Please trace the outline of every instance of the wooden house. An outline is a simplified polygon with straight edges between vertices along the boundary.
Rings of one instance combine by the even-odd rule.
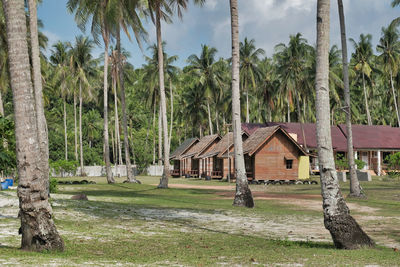
[[[209,162],[200,157],[204,153],[208,153],[209,150],[212,150],[215,145],[220,141],[221,137],[217,134],[214,135],[208,135],[201,138],[199,142],[193,146],[182,155],[181,157],[183,161],[183,166],[182,170],[183,170],[182,174],[189,177],[200,177],[205,175],[210,168]]]
[[[273,126],[256,129],[243,144],[243,150],[245,161],[246,172],[249,180],[295,180],[309,177],[300,177],[299,172],[307,166],[308,166],[308,160],[307,153],[291,135],[280,126]],[[306,157],[302,159],[301,157]]]
[[[173,177],[179,177],[184,175],[184,160],[182,159],[182,155],[192,148],[194,146],[199,142],[199,138],[189,138],[184,141],[170,156],[170,160],[174,161],[173,162],[174,169],[170,172]]]

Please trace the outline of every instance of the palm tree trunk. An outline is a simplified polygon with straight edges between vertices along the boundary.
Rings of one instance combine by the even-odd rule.
[[[0,116],[4,117],[4,109],[1,90],[0,88]]]
[[[78,161],[78,149],[77,132],[77,119],[76,102],[76,93],[74,90],[73,102],[74,100],[74,135],[75,153],[75,161]]]
[[[287,100],[287,122],[290,123],[291,122],[290,119],[290,108],[289,97]]]
[[[172,83],[171,78],[169,82],[170,92],[170,123],[169,140],[169,148],[171,145],[172,134],[173,120],[173,110],[174,112],[173,105],[174,107],[173,100],[173,96]]]
[[[363,89],[364,94],[364,98],[366,109],[368,125],[372,126],[372,121],[369,109],[367,94],[365,82],[365,78],[364,73],[362,73]]]
[[[37,121],[39,144],[40,149],[41,153],[41,160],[42,160],[44,176],[47,184],[47,188],[49,189],[49,166],[48,159],[49,161],[48,138],[47,125],[44,110],[42,87],[42,81],[40,60],[40,56],[38,36],[37,15],[36,1],[32,0],[28,0],[30,17],[29,15],[31,50],[31,57],[32,61],[33,77],[34,92],[36,113]]]
[[[125,158],[127,178],[126,182],[133,183],[141,183],[135,177],[133,171],[132,173],[132,168],[130,159],[129,146],[128,138],[127,115],[126,109],[125,92],[124,75],[122,58],[121,53],[120,29],[118,29],[117,34],[117,42],[118,60],[119,66],[118,64],[119,81],[121,92],[121,103],[122,113],[123,117],[122,118],[124,138],[124,146]],[[149,131],[147,131],[145,146],[147,152],[147,143],[148,135]],[[131,144],[132,149],[133,151],[133,144]]]
[[[207,100],[207,107],[208,113],[209,127],[209,131],[210,135],[213,135],[213,128],[211,118],[211,112],[210,107],[209,100]]]
[[[79,83],[79,131],[80,149],[80,162],[81,170],[80,174],[81,176],[85,176],[84,168],[83,153],[83,149],[82,130],[82,104],[83,100],[82,93],[82,89],[81,80]]]
[[[156,25],[157,37],[158,57],[159,77],[160,95],[161,109],[163,130],[164,140],[164,171],[161,179],[158,188],[168,188],[168,179],[170,175],[169,164],[169,150],[168,131],[168,127],[166,105],[166,101],[164,83],[164,63],[162,46],[161,25],[161,9],[159,1],[156,8]]]
[[[114,118],[115,146],[115,162],[114,160],[115,167],[115,172],[117,176],[118,174],[118,165],[120,164],[119,159],[120,155],[119,150],[120,146],[118,145],[120,144],[118,136],[119,134],[119,127],[118,110],[117,101],[118,103],[117,97],[117,93],[116,86],[117,80],[116,82],[117,77],[112,77],[112,87],[114,95]]]
[[[246,90],[246,123],[249,123],[249,103],[248,90]]]
[[[239,70],[239,33],[238,10],[237,0],[230,0],[231,22],[232,44],[232,118],[234,138],[234,153],[236,177],[236,191],[233,205],[237,206],[254,207],[254,203],[251,191],[248,185],[248,181],[245,169],[241,132],[240,101],[240,94],[239,85],[240,81]]]
[[[162,165],[162,124],[161,107],[161,102],[159,108],[158,125],[158,165]]]
[[[67,126],[67,119],[66,104],[66,100],[64,96],[63,101],[63,108],[64,126],[64,132],[65,150],[65,159],[67,162],[68,158],[68,143]]]
[[[20,233],[22,234],[21,249],[26,250],[33,250],[37,251],[48,250],[64,250],[64,244],[56,229],[52,216],[52,210],[48,200],[48,169],[45,168],[49,161],[43,162],[43,153],[41,149],[40,139],[39,135],[47,128],[39,129],[36,114],[36,105],[32,87],[28,47],[26,38],[27,32],[24,0],[2,0],[6,23],[10,79],[14,102],[14,113],[16,144],[16,153],[19,182],[17,191],[20,205],[19,217],[21,221]],[[31,19],[37,21],[35,4],[29,1],[30,15]],[[38,47],[34,46],[33,50],[37,49],[33,56],[38,57]],[[37,40],[37,27],[35,35],[30,35]],[[36,24],[32,20],[31,27],[35,28]],[[40,73],[41,69],[35,69]]]
[[[155,165],[156,148],[156,136],[155,127],[156,111],[156,102],[154,102],[153,113],[153,160],[152,164]]]
[[[393,97],[395,108],[397,118],[398,122],[398,127],[400,127],[400,121],[399,112],[398,108],[396,95],[394,87],[393,78],[393,74],[391,69],[390,72],[390,78],[391,86]]]
[[[109,38],[109,34],[106,29],[103,29],[102,33],[105,46],[104,51],[104,71],[103,75],[104,75],[103,79],[104,91],[104,132],[103,134],[104,138],[104,155],[106,167],[106,171],[107,181],[110,184],[116,183],[115,182],[111,168],[109,148],[108,122],[108,62],[109,58],[108,54]]]
[[[117,160],[116,153],[116,145],[114,141],[114,135],[113,131],[109,131],[111,132],[111,137],[112,151],[113,159],[113,163],[116,164],[116,158]]]
[[[216,125],[217,133],[221,132],[220,131],[219,122],[219,115],[217,107],[216,109],[215,113],[216,111],[215,117],[216,115],[215,119],[216,117]]]
[[[340,191],[339,184],[335,167],[333,154],[329,113],[329,54],[330,0],[318,0],[317,9],[317,39],[316,94],[317,138],[319,165],[324,213],[324,222],[325,226],[330,232],[334,243],[337,248],[352,249],[358,248],[364,246],[372,246],[373,242],[363,231],[354,218],[350,216],[350,212]]]
[[[342,0],[338,0],[338,5],[341,34],[342,54],[343,74],[345,103],[346,121],[347,139],[348,159],[350,178],[350,195],[353,196],[359,197],[364,195],[361,190],[361,188],[357,177],[355,163],[353,145],[352,129],[351,118],[351,107],[350,92],[349,79],[348,64],[347,43],[343,2]]]

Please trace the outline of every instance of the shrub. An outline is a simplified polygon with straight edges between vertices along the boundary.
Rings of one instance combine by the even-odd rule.
[[[78,162],[76,161],[58,160],[59,161],[50,162],[50,168],[57,174],[61,174],[62,177],[64,174],[65,173],[71,173],[74,175],[76,172],[78,166]]]
[[[366,163],[364,161],[357,159],[355,159],[355,163],[357,167],[358,170],[361,170],[365,167]]]
[[[49,188],[49,192],[52,193],[57,193],[58,191],[57,183],[58,185],[58,183],[56,179],[54,178],[50,178]]]

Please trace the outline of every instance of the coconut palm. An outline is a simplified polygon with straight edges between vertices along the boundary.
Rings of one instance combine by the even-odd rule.
[[[352,115],[351,107],[350,92],[349,75],[347,47],[346,28],[344,12],[343,1],[342,0],[338,0],[338,6],[341,34],[342,56],[343,73],[344,91],[345,105],[344,109],[346,113],[347,147],[348,151],[347,155],[349,168],[350,178],[350,195],[354,196],[359,197],[363,195],[357,176],[356,171],[353,146],[352,129],[351,119]]]
[[[147,0],[148,5],[148,9],[147,13],[150,17],[153,22],[156,26],[157,43],[158,53],[159,80],[160,94],[160,98],[162,118],[162,123],[164,139],[164,170],[163,175],[157,188],[168,188],[169,168],[169,152],[168,129],[167,123],[166,102],[165,94],[164,75],[164,62],[162,46],[161,25],[161,20],[168,22],[172,22],[170,17],[174,12],[175,9],[178,17],[182,17],[182,11],[187,8],[188,0]],[[206,0],[194,0],[195,3],[202,4]]]
[[[97,61],[92,58],[92,51],[94,47],[94,42],[87,37],[82,36],[78,36],[72,49],[72,53],[71,60],[73,72],[75,77],[74,79],[74,83],[79,89],[79,136],[80,158],[81,171],[80,175],[85,176],[84,167],[83,142],[82,129],[82,109],[84,93],[83,90],[87,90],[85,92],[88,98],[92,98],[92,91],[93,87],[90,83],[90,77],[96,76]]]
[[[50,59],[51,63],[55,65],[55,72],[54,79],[55,85],[59,87],[60,91],[59,92],[63,100],[63,110],[64,132],[65,154],[65,160],[68,160],[68,146],[67,123],[67,118],[66,101],[71,92],[70,83],[71,85],[71,78],[69,65],[70,57],[70,52],[69,50],[70,44],[59,41],[53,45],[54,50],[51,50],[52,56],[51,54]]]
[[[400,45],[399,38],[400,34],[398,29],[399,21],[395,19],[387,28],[383,27],[382,30],[382,36],[377,47],[377,51],[381,53],[378,58],[382,65],[384,76],[389,76],[390,80],[390,84],[392,91],[393,100],[397,119],[397,124],[400,128],[400,117],[399,113],[397,100],[395,91],[393,77],[397,76],[399,70],[398,66],[400,62]]]
[[[4,111],[3,98],[2,96],[6,91],[9,86],[8,63],[8,58],[6,34],[6,24],[4,15],[3,10],[2,4],[0,1],[0,116],[4,116]]]
[[[115,20],[118,18],[117,14],[118,10],[114,1],[100,0],[95,1],[77,0],[68,0],[67,5],[68,11],[75,14],[75,20],[80,28],[84,31],[87,23],[91,21],[91,32],[96,43],[100,43],[99,38],[101,34],[104,44],[104,60],[103,81],[104,125],[104,156],[106,167],[107,183],[115,183],[111,169],[109,153],[108,119],[108,74],[109,56],[108,56],[110,40],[112,36],[112,31],[119,21]]]
[[[365,78],[370,78],[372,70],[371,65],[371,60],[373,53],[371,41],[372,39],[372,35],[368,34],[367,35],[361,34],[358,44],[354,39],[350,38],[350,41],[353,45],[355,51],[352,56],[354,61],[354,68],[357,73],[361,74],[362,82],[364,97],[365,109],[366,109],[368,125],[372,125],[372,121],[369,108],[367,91],[366,87],[366,83]]]
[[[317,133],[318,154],[324,214],[324,222],[325,226],[330,232],[336,248],[351,249],[359,248],[363,246],[373,246],[373,241],[365,233],[350,214],[344,199],[340,191],[337,175],[334,162],[329,113],[329,90],[325,90],[329,85],[329,54],[330,0],[318,0],[317,5],[317,52],[316,85],[315,83],[316,95]]]
[[[195,75],[196,79],[199,84],[198,88],[202,91],[207,107],[208,118],[209,126],[209,133],[212,135],[214,131],[212,122],[211,113],[210,103],[216,96],[222,92],[222,79],[221,72],[219,72],[217,68],[218,66],[215,61],[215,56],[217,52],[217,49],[206,45],[202,45],[202,49],[200,57],[194,54],[190,56],[187,61],[190,65],[186,68],[191,74]]]
[[[18,185],[18,195],[20,202],[20,206],[19,217],[21,221],[20,231],[22,235],[21,248],[25,250],[33,250],[37,251],[48,250],[63,250],[64,246],[63,242],[56,229],[52,216],[52,211],[48,199],[48,193],[47,189],[48,177],[43,161],[43,155],[40,145],[39,132],[35,107],[35,100],[31,83],[31,77],[29,55],[27,41],[27,32],[24,0],[10,1],[2,0],[6,21],[6,26],[8,49],[9,63],[9,70],[14,102],[14,114],[18,171],[19,184]]]
[[[237,0],[230,0],[231,23],[232,45],[232,118],[234,138],[235,176],[236,174],[236,191],[233,205],[238,206],[243,206],[251,208],[254,207],[254,203],[252,194],[248,185],[248,181],[245,169],[242,141],[242,135],[240,111],[240,93],[239,89],[240,85],[240,75],[239,71],[240,67],[239,32],[238,9]]]
[[[243,43],[240,41],[240,75],[241,87],[246,95],[246,123],[250,122],[249,118],[250,114],[249,105],[249,92],[251,89],[255,91],[257,82],[261,79],[262,74],[258,66],[259,61],[261,56],[265,54],[264,50],[260,48],[256,49],[255,42],[254,38],[249,41],[246,36]]]

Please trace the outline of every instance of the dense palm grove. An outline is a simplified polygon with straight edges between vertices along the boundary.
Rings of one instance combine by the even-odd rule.
[[[49,134],[49,148],[51,162],[63,160],[80,162],[82,156],[83,165],[104,164],[103,151],[103,96],[104,54],[101,59],[93,57],[93,50],[99,41],[99,34],[92,37],[81,35],[67,43],[59,42],[48,48],[47,37],[41,34],[39,38],[42,52],[41,61],[45,108]],[[316,50],[311,44],[298,33],[289,37],[286,43],[277,44],[273,55],[267,56],[254,39],[244,38],[240,45],[240,74],[242,121],[260,123],[269,121],[306,122],[315,122],[315,78]],[[200,45],[197,54],[189,55],[185,68],[176,67],[177,56],[164,53],[165,90],[167,99],[168,132],[171,151],[187,137],[226,132],[231,119],[231,64],[229,58],[217,58],[217,49],[207,45]],[[399,21],[395,20],[389,25],[384,26],[377,47],[372,46],[372,36],[366,33],[349,41],[353,48],[350,63],[350,85],[353,119],[352,123],[361,124],[398,126],[400,122],[398,111],[400,79],[399,65],[400,57],[400,42]],[[147,50],[146,64],[134,67],[129,61],[130,53],[122,49],[121,58],[125,89],[129,146],[132,161],[142,168],[163,158],[161,122],[157,45],[140,42]],[[121,105],[121,87],[116,38],[110,38],[111,42],[108,51],[108,120],[110,139],[111,162],[115,164],[125,164],[124,149],[123,113]],[[1,169],[11,171],[15,165],[13,126],[13,106],[8,74],[5,22],[4,15],[0,13],[0,127],[2,143],[0,154]],[[341,54],[338,46],[332,46],[330,53],[330,76],[331,116],[332,124],[345,123]],[[139,41],[146,31],[136,24],[135,35]],[[121,23],[122,27],[138,22],[131,18]],[[51,51],[49,56],[45,56],[45,48]]]

